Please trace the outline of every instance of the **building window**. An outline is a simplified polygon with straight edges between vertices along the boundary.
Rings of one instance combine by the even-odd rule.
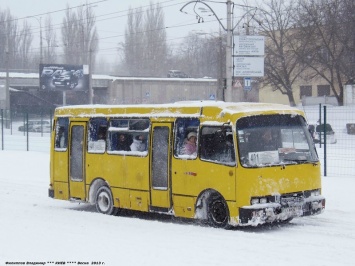
[[[306,85],[308,86],[300,86],[300,99],[302,99],[304,97],[311,97],[312,95],[312,86],[310,85]]]
[[[330,85],[318,85],[317,88],[317,96],[330,96]]]

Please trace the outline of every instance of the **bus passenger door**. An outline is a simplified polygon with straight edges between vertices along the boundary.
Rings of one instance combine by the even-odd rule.
[[[69,190],[70,198],[85,200],[86,196],[85,189],[85,173],[84,168],[85,162],[84,164],[85,158],[85,144],[84,146],[85,141],[86,123],[82,122],[72,122],[70,125],[70,139],[69,172]]]
[[[166,212],[170,211],[171,203],[171,173],[170,168],[171,146],[171,137],[172,123],[153,123],[152,128],[152,135],[151,178],[151,204],[150,209],[151,211]]]

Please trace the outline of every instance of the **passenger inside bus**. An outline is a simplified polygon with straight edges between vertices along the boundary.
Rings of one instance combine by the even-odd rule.
[[[197,140],[197,136],[196,132],[189,132],[185,141],[184,144],[182,151],[182,154],[187,155],[192,155],[196,153],[197,152],[197,148],[196,144]]]
[[[234,149],[233,138],[230,127],[212,127],[206,126],[202,128],[201,143],[201,158],[207,160],[223,163],[235,163],[235,153]]]
[[[102,140],[106,141],[106,135],[107,127],[101,126],[99,128],[98,136],[98,140]]]
[[[56,148],[66,148],[66,142],[67,144],[66,138],[64,132],[65,134],[65,130],[63,126],[60,126],[58,130],[58,133],[56,141]]]
[[[126,134],[119,134],[117,144],[117,150],[120,151],[131,151],[130,144],[130,142]]]
[[[141,134],[134,137],[133,142],[130,146],[131,151],[139,151],[141,152],[146,151],[146,146],[145,139],[143,135],[144,134]]]

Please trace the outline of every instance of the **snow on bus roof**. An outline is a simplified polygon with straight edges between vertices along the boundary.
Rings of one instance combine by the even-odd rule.
[[[171,103],[155,104],[130,104],[116,105],[102,104],[80,105],[75,105],[69,106],[57,107],[57,109],[90,109],[113,108],[111,109],[119,108],[117,109],[126,108],[152,108],[156,109],[165,108],[172,108],[195,107],[199,108],[204,107],[216,107],[220,108],[225,111],[238,112],[259,111],[272,110],[299,111],[299,109],[295,107],[291,107],[287,105],[271,103],[240,102],[234,103],[235,102],[212,101],[205,100],[207,101],[183,101]]]
[[[180,101],[180,102],[160,104],[145,104],[109,105],[100,104],[88,105],[78,105],[58,107],[56,112],[57,116],[67,116],[68,114],[66,110],[78,110],[82,110],[82,113],[76,114],[76,116],[83,117],[98,117],[107,115],[107,110],[110,114],[109,115],[113,117],[125,117],[128,115],[132,117],[150,117],[154,116],[161,117],[200,117],[202,108],[210,107],[220,108],[220,115],[242,113],[253,115],[252,114],[264,112],[272,112],[274,111],[278,113],[282,112],[294,114],[294,115],[302,113],[302,111],[296,108],[281,104],[267,103],[261,103],[239,102],[238,103],[218,101]],[[127,112],[119,112],[119,110],[126,109],[132,109]],[[182,110],[185,108],[191,108],[188,110]],[[145,112],[144,109],[152,109]],[[139,108],[142,110],[137,110]]]

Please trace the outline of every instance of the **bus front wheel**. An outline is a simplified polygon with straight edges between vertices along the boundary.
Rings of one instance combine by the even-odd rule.
[[[211,195],[208,200],[208,215],[208,222],[210,226],[221,228],[227,228],[228,226],[229,218],[229,214],[228,207],[225,201],[222,197],[222,196],[218,195],[214,194],[216,195]]]
[[[102,186],[97,190],[96,197],[96,208],[98,212],[109,215],[116,215],[118,211],[118,209],[114,207],[112,194],[110,189],[106,186]]]

